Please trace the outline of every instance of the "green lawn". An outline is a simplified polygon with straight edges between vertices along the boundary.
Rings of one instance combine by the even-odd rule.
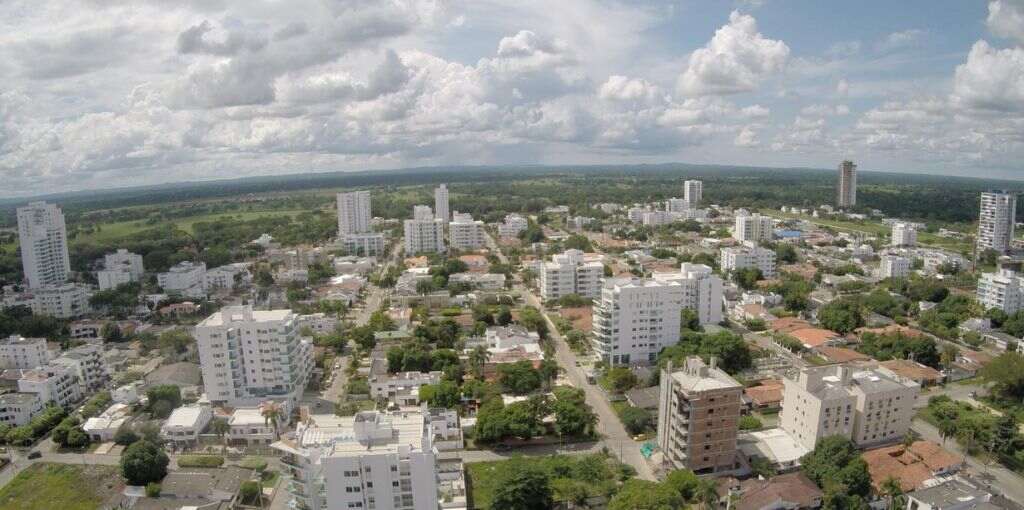
[[[72,244],[84,243],[103,244],[121,239],[145,230],[157,227],[161,224],[150,224],[144,220],[134,220],[130,221],[103,223],[99,224],[100,231],[81,235],[72,240]],[[308,210],[300,209],[283,209],[279,210],[249,211],[239,211],[199,215],[185,218],[179,218],[163,224],[172,223],[178,228],[189,233],[193,233],[193,227],[196,223],[214,221],[225,218],[234,217],[244,220],[249,220],[268,217],[294,216]]]
[[[0,510],[97,510],[123,486],[117,467],[92,465],[88,466],[42,463],[33,465],[26,469],[0,490]]]
[[[841,231],[852,232],[860,232],[876,236],[888,236],[891,232],[891,228],[879,222],[862,222],[837,220],[824,218],[813,218],[812,216],[782,212],[774,209],[762,209],[761,213],[777,218],[786,219],[802,219],[818,225],[831,227]],[[918,232],[918,243],[922,245],[942,248],[957,252],[970,252],[972,241],[970,237],[963,240],[940,237],[934,234],[923,232]]]
[[[617,460],[603,453],[581,456],[516,457],[509,460],[466,464],[467,482],[470,492],[470,509],[489,509],[495,491],[508,474],[527,465],[542,470],[548,474],[551,488],[556,502],[565,501],[571,486],[582,488],[588,496],[608,496],[614,492],[618,485],[620,467]]]

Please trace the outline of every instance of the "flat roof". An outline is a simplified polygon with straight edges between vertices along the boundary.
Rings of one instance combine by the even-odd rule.
[[[293,312],[289,309],[267,310],[248,310],[244,307],[239,306],[237,307],[226,307],[208,317],[198,324],[197,327],[215,327],[234,322],[248,321],[247,316],[251,314],[251,321],[256,322],[263,322],[282,321],[287,319]]]
[[[408,412],[389,414],[374,412],[363,412],[354,416],[340,417],[333,415],[310,415],[310,425],[301,426],[296,432],[299,446],[303,448],[324,447],[328,449],[326,455],[335,456],[356,456],[371,453],[387,453],[398,452],[401,447],[408,447],[414,450],[423,450],[423,416],[418,412]],[[390,430],[391,434],[372,440],[357,440],[355,429],[357,420],[361,425],[369,425],[378,430]]]
[[[171,414],[164,423],[164,427],[193,427],[197,425],[204,410],[200,405],[186,405],[173,410]]]
[[[748,457],[762,457],[773,463],[787,463],[797,461],[810,450],[798,442],[781,428],[774,428],[765,430],[745,433],[741,433],[738,438],[737,445],[742,452]]]
[[[229,425],[265,425],[267,422],[266,418],[262,415],[261,410],[257,408],[239,408],[234,410],[229,420]]]

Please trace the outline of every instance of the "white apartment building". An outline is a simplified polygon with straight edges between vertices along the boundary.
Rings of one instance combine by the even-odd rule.
[[[442,374],[439,370],[431,372],[402,372],[394,374],[380,374],[373,377],[369,380],[370,392],[370,397],[374,399],[382,398],[401,406],[414,406],[419,405],[419,388],[424,385],[440,383]]]
[[[421,412],[406,412],[391,414],[369,411],[346,417],[331,415],[314,415],[298,425],[293,437],[284,438],[272,445],[283,454],[282,462],[288,468],[291,479],[288,489],[292,496],[291,507],[312,510],[337,510],[358,508],[380,510],[439,510],[437,461],[432,435]]]
[[[570,249],[561,254],[553,255],[552,260],[541,265],[539,283],[542,300],[555,300],[567,295],[576,294],[584,298],[595,299],[601,295],[601,286],[604,275],[604,267],[600,255],[586,254],[580,250]]]
[[[179,407],[173,410],[170,415],[161,427],[160,434],[162,439],[181,445],[197,444],[199,436],[213,418],[211,406],[200,404],[191,404]]]
[[[856,205],[857,175],[857,166],[851,161],[845,160],[838,166],[837,206],[841,208],[852,207]]]
[[[434,208],[435,212],[435,218],[441,220],[446,223],[450,221],[449,210],[450,212],[449,203],[449,194],[445,184],[441,184],[438,188],[435,189],[435,204]]]
[[[723,272],[735,271],[740,269],[753,268],[759,269],[764,278],[774,278],[776,274],[776,256],[773,250],[760,247],[751,241],[742,246],[725,247],[720,250],[720,262]]]
[[[204,288],[210,291],[217,289],[234,289],[236,284],[248,282],[252,279],[248,269],[248,264],[244,263],[235,263],[207,270],[204,276]]]
[[[733,236],[737,240],[743,242],[752,242],[757,243],[763,241],[771,241],[773,237],[773,228],[774,224],[772,218],[755,213],[750,215],[736,215]]]
[[[647,211],[643,213],[642,220],[642,224],[646,226],[657,226],[670,224],[676,220],[676,216],[674,213],[667,211]]]
[[[697,208],[700,204],[702,200],[702,195],[703,183],[699,180],[686,180],[683,185],[684,199],[690,208]]]
[[[369,191],[364,190],[337,194],[338,225],[339,237],[343,237],[347,235],[367,232],[371,231],[370,224],[372,219],[371,206],[371,197]]]
[[[439,451],[460,450],[464,448],[464,436],[457,410],[452,409],[438,408],[428,408],[424,403],[420,410],[426,418],[426,426],[429,434],[433,439],[431,444]]]
[[[159,286],[167,293],[181,295],[193,298],[206,298],[206,264],[202,262],[196,263],[188,261],[183,261],[170,268],[167,272],[158,273],[157,277]]]
[[[511,213],[504,218],[504,222],[498,225],[498,231],[499,237],[506,238],[516,238],[520,232],[525,231],[528,227],[528,220],[519,214]]]
[[[737,440],[742,402],[743,386],[716,366],[714,358],[709,366],[698,357],[688,357],[679,371],[674,371],[671,362],[661,374],[657,438],[666,462],[673,469],[689,469],[698,474],[723,473],[734,471],[740,467],[737,458]]]
[[[206,393],[211,402],[226,403],[230,406],[253,406],[269,399],[282,399],[288,408],[300,398],[312,371],[312,348],[311,339],[300,338],[297,315],[288,309],[264,311],[253,310],[251,306],[229,306],[208,317],[195,327],[195,332]]]
[[[140,281],[144,273],[143,260],[141,255],[129,252],[125,249],[119,249],[114,253],[106,254],[104,261],[104,269],[97,271],[97,278],[100,290],[109,290],[128,283]]]
[[[31,308],[33,313],[37,315],[46,315],[62,319],[69,319],[81,317],[91,311],[89,300],[93,294],[92,289],[86,284],[66,283],[59,285],[48,285],[32,289],[22,293],[5,294],[3,302],[4,307],[23,305]]]
[[[675,344],[679,341],[680,315],[684,298],[684,288],[679,282],[634,278],[605,279],[600,299],[593,306],[593,343],[595,350],[605,363],[616,365],[645,364],[653,362],[662,348]]]
[[[96,275],[98,284],[100,290],[108,290],[116,288],[121,285],[127,284],[135,281],[131,273],[127,270],[119,268],[120,269],[105,269],[97,271]]]
[[[651,210],[649,207],[632,207],[627,210],[627,216],[630,221],[636,223],[642,223],[645,213]]]
[[[38,395],[34,393],[10,392],[11,393],[0,394],[0,424],[4,424],[12,427],[27,425],[33,417],[44,409],[44,404],[40,399]]]
[[[920,386],[912,381],[898,380],[875,370],[855,371],[847,366],[804,367],[796,380],[784,377],[783,408],[780,415],[780,427],[805,448],[812,450],[820,439],[834,435],[840,435],[851,439],[860,447],[868,446],[900,440],[909,428],[915,412],[914,407]]]
[[[7,369],[26,369],[38,367],[48,362],[49,358],[49,352],[47,348],[46,338],[25,338],[18,335],[11,335],[0,342],[0,368]]]
[[[702,264],[682,263],[680,273],[656,273],[652,275],[655,280],[675,283],[681,286],[683,290],[681,305],[682,309],[690,309],[697,312],[698,320],[701,325],[708,324],[719,324],[723,319],[723,280],[714,274],[712,268]]]
[[[404,221],[404,234],[405,252],[409,257],[419,253],[442,253],[446,251],[444,240],[444,222],[439,219],[427,218],[429,219],[413,219]],[[431,208],[427,207],[428,213]]]
[[[66,282],[70,271],[70,261],[68,252],[66,226],[63,213],[56,205],[43,202],[32,202],[25,206],[18,208],[16,212],[17,218],[20,249],[25,279],[30,289],[48,285],[60,285]]]
[[[413,219],[418,220],[424,221],[428,221],[434,219],[434,214],[430,206],[422,205],[415,205],[413,208]]]
[[[687,200],[679,198],[671,198],[666,201],[666,211],[676,213],[681,213],[691,209],[691,205]]]
[[[60,365],[48,364],[29,370],[24,370],[17,382],[17,388],[19,392],[36,394],[41,402],[45,405],[52,402],[62,407],[67,408],[71,405],[81,400],[82,396],[79,383],[73,369]]]
[[[995,272],[982,274],[977,283],[976,293],[978,302],[985,309],[996,308],[1012,315],[1024,307],[1024,283],[1020,274],[1009,268],[1001,267]]]
[[[449,248],[459,250],[474,250],[482,248],[486,246],[485,232],[483,221],[476,220],[469,214],[455,212],[452,220],[449,224]]]
[[[83,395],[100,390],[104,387],[110,378],[103,361],[103,348],[96,344],[86,344],[65,351],[59,356],[51,361],[51,364],[64,366],[72,370],[78,381]]]
[[[385,241],[383,233],[366,232],[344,235],[340,240],[343,248],[346,253],[362,256],[376,256],[384,254],[385,248]]]
[[[1003,253],[1008,251],[1014,237],[1016,202],[1016,194],[1004,191],[981,192],[978,236],[977,241],[979,250],[990,249]]]
[[[897,222],[892,224],[891,241],[891,245],[895,247],[911,247],[917,245],[917,231],[915,226],[911,224],[903,222]]]
[[[881,255],[879,270],[879,276],[882,278],[905,278],[909,277],[911,270],[911,262],[909,258],[891,254]]]

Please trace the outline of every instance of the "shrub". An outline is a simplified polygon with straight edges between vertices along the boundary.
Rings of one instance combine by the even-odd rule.
[[[151,482],[146,485],[145,490],[146,497],[155,498],[159,497],[161,492],[162,488],[161,484],[155,482]]]
[[[187,455],[178,457],[178,467],[221,467],[224,463],[224,459],[222,456],[212,455]]]

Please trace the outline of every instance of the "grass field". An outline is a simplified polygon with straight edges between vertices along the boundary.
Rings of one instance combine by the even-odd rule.
[[[861,222],[816,218],[806,215],[787,213],[772,209],[762,209],[760,213],[782,219],[798,219],[805,220],[820,226],[828,226],[840,231],[858,233],[863,233],[874,236],[880,236],[884,237],[890,235],[891,231],[890,227],[879,222]],[[960,253],[970,253],[972,242],[972,238],[962,239],[945,238],[926,232],[918,232],[918,243],[921,245],[945,249]]]
[[[92,465],[87,466],[43,463],[31,465],[0,490],[0,510],[97,510],[123,486],[117,467]]]
[[[309,210],[303,209],[282,209],[280,210],[250,211],[230,212],[199,215],[191,217],[177,219],[156,225],[148,223],[144,220],[137,220],[121,222],[101,223],[99,231],[78,236],[72,240],[71,244],[87,243],[102,244],[121,239],[142,231],[162,225],[171,224],[188,233],[192,233],[194,225],[201,222],[207,222],[232,217],[238,218],[244,221],[261,218],[286,216],[291,217]]]

